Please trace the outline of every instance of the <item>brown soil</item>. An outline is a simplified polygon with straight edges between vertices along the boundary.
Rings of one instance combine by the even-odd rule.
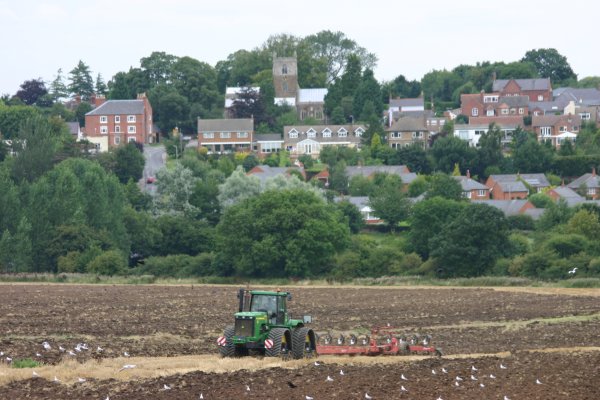
[[[205,399],[257,398],[270,399],[304,399],[306,395],[319,399],[359,399],[367,392],[376,399],[437,399],[502,399],[506,394],[509,398],[552,399],[600,399],[600,390],[595,382],[600,378],[600,352],[592,347],[600,347],[600,304],[594,291],[587,289],[585,295],[557,290],[550,293],[469,288],[369,288],[339,287],[327,288],[291,287],[295,299],[288,306],[296,316],[312,314],[316,331],[365,331],[372,326],[391,324],[409,333],[432,333],[435,346],[441,347],[449,357],[398,361],[364,364],[353,359],[323,358],[321,367],[306,362],[249,371],[239,370],[223,373],[193,371],[186,373],[122,381],[122,376],[93,378],[93,370],[84,384],[57,384],[42,378],[25,379],[12,368],[0,368],[0,382],[11,382],[0,387],[0,398],[65,399],[119,399],[164,398],[197,399],[202,392]],[[107,362],[128,352],[132,358],[216,354],[215,340],[232,318],[237,306],[235,288],[215,286],[142,286],[0,285],[0,351],[5,353],[0,362],[7,356],[17,359],[30,357],[57,368],[76,360],[86,366],[94,359]],[[452,358],[452,354],[476,354],[490,354],[490,357]],[[431,368],[447,367],[452,373],[432,375]],[[470,365],[476,365],[478,381],[470,381]],[[77,343],[86,343],[90,349],[79,352],[73,350]],[[531,349],[549,349],[562,348],[554,352],[525,352]],[[453,385],[456,374],[465,378],[458,388]],[[579,347],[590,351],[566,351],[565,347]],[[40,344],[47,340],[53,348],[47,351]],[[510,367],[506,371],[498,368],[500,360]],[[497,353],[510,352],[507,358],[499,360]],[[324,381],[328,374],[334,378],[333,382]],[[172,390],[161,390],[166,382]],[[483,378],[494,373],[498,379]],[[403,372],[409,381],[399,379]],[[338,375],[341,367],[347,375]],[[403,384],[408,392],[399,392]],[[534,383],[538,377],[543,385]],[[68,355],[69,349],[77,355]]]

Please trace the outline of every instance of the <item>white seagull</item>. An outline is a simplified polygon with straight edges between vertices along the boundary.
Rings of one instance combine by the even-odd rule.
[[[136,365],[131,364],[128,364],[124,365],[121,369],[120,368],[118,372],[125,370],[130,369],[136,368]]]
[[[403,375],[405,374],[401,374],[401,379],[404,380],[409,380]]]
[[[437,374],[435,370],[436,369],[432,369],[431,371],[433,375],[436,375]]]
[[[97,350],[95,350],[99,353],[105,350],[99,346],[97,346]]]
[[[543,383],[538,379],[536,379],[536,384],[540,385]]]
[[[165,390],[171,390],[171,387],[169,385],[165,384],[163,386],[164,391]]]
[[[401,386],[401,391],[403,392],[407,392],[408,390],[403,386]]]
[[[105,399],[106,400],[110,400],[110,397],[107,395]]]
[[[461,376],[456,376],[455,380],[458,381],[463,381],[463,378],[459,377]]]
[[[482,388],[483,388],[486,386],[482,383],[481,383],[478,385]]]
[[[45,350],[51,350],[51,347],[49,343],[45,341],[42,344]]]
[[[365,399],[370,400],[368,399],[372,399],[372,395],[371,397],[368,393],[365,393]]]
[[[471,375],[470,379],[473,381],[477,381],[478,379],[473,375]]]
[[[314,398],[310,396],[306,395],[305,398],[305,400],[314,400]]]
[[[506,369],[508,368],[501,363],[500,365],[500,369]]]
[[[456,387],[459,387],[460,385],[458,381],[455,381],[454,384]]]
[[[448,372],[443,366],[442,368],[442,372],[444,373],[448,373]]]
[[[126,357],[130,357],[129,353],[126,351],[122,353],[124,354],[123,355]]]
[[[332,379],[331,376],[327,376],[326,381],[331,382],[333,381],[333,377]]]
[[[55,376],[53,380],[54,383],[60,383],[61,381]]]
[[[42,357],[42,354],[38,353],[36,353],[36,357]]]
[[[471,366],[471,371],[478,371],[478,370],[475,366]]]
[[[7,363],[11,363],[13,359],[11,357],[7,357],[5,358],[7,362]]]
[[[504,400],[510,400],[510,398],[509,398],[505,395],[503,399]]]
[[[574,275],[576,272],[578,268],[576,267],[572,268],[574,269],[568,271],[568,273]]]
[[[69,350],[68,353],[70,356],[76,356],[76,355],[73,351]]]
[[[340,370],[340,375],[345,375],[344,371],[342,370]]]
[[[79,377],[78,380],[79,383],[83,383],[87,381],[85,380],[87,379]]]
[[[314,364],[316,366],[320,366],[321,364],[317,361],[315,361]]]
[[[60,352],[64,352],[66,349],[60,345],[59,346],[59,350]]]
[[[39,374],[37,372],[33,371],[32,374],[33,377],[39,377]]]
[[[435,400],[442,400],[444,399],[440,396]]]
[[[199,397],[199,400],[203,400],[204,398],[202,392]]]
[[[492,374],[491,374],[488,376],[492,379],[496,379],[496,377]]]

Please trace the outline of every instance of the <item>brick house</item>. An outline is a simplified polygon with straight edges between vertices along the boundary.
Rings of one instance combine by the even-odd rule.
[[[254,135],[254,124],[253,119],[202,119],[198,118],[198,147],[203,147],[207,148],[209,152],[217,154],[240,151],[250,151],[252,147]]]
[[[482,117],[495,117],[499,118],[511,116],[526,116],[529,112],[529,97],[524,95],[508,96],[502,96],[498,93],[486,93],[482,92],[477,94],[461,94],[461,113],[471,118]]]
[[[591,173],[587,173],[576,179],[567,185],[567,186],[575,191],[581,195],[585,194],[586,198],[593,200],[598,200],[600,197],[600,180],[596,174],[596,170],[597,169],[593,168]]]
[[[538,78],[536,79],[502,79],[493,81],[492,91],[498,93],[500,97],[511,96],[528,96],[531,102],[549,101],[553,100],[551,83],[549,78]]]
[[[489,188],[486,186],[470,178],[470,172],[467,170],[466,176],[452,176],[460,183],[463,193],[463,197],[467,198],[471,200],[484,200],[489,199]]]
[[[529,201],[524,199],[502,200],[491,199],[489,200],[474,200],[474,203],[485,204],[496,208],[503,212],[506,217],[523,214],[531,216],[534,220],[538,219],[543,213],[545,209],[538,209]]]
[[[95,144],[97,149],[102,152],[128,142],[135,142],[145,144],[154,142],[152,115],[152,108],[145,94],[141,92],[135,100],[110,100],[102,102],[94,109],[85,115],[85,139]]]
[[[284,148],[289,151],[292,158],[296,158],[301,155],[307,154],[314,158],[319,156],[321,147],[326,146],[360,147],[362,136],[367,129],[364,125],[319,125],[311,126],[307,125],[293,126],[284,126]]]
[[[563,184],[563,185],[553,188],[545,193],[550,197],[556,202],[562,199],[571,207],[584,202],[585,198],[580,195],[574,190]]]
[[[349,180],[356,176],[362,176],[370,179],[374,178],[376,174],[381,174],[396,175],[400,177],[403,186],[403,190],[407,190],[409,185],[418,177],[416,173],[411,172],[407,166],[403,165],[382,165],[378,166],[346,166],[346,174]]]
[[[532,188],[536,194],[551,186],[549,182],[544,174],[493,174],[488,177],[485,185],[490,189],[491,198],[498,200],[526,199],[530,194],[528,186]]]
[[[424,117],[402,117],[393,123],[391,127],[386,128],[388,145],[395,149],[408,146],[412,144],[418,144],[425,148],[428,147],[430,136],[430,132],[426,125]]]
[[[567,140],[575,141],[581,125],[581,117],[578,115],[555,115],[550,114],[546,115],[534,115],[532,118],[532,128],[539,142],[546,141],[550,141],[554,147],[559,148],[564,141]]]

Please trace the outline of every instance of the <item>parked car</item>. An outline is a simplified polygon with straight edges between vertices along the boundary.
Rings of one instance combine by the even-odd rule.
[[[147,178],[146,181],[147,184],[153,184],[156,180],[156,178],[152,176],[151,176]]]

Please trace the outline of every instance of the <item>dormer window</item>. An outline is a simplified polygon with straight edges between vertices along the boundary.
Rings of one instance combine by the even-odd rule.
[[[307,137],[310,138],[315,138],[316,136],[316,131],[312,128],[311,128],[305,133],[307,133]]]
[[[358,137],[362,137],[362,136],[364,132],[364,130],[360,127],[355,130],[355,136]]]
[[[325,138],[330,138],[331,136],[332,131],[328,128],[325,128],[322,132],[322,136]]]
[[[290,130],[288,134],[289,136],[289,138],[298,138],[298,131],[295,129],[291,129],[293,130]]]
[[[344,128],[340,128],[338,131],[338,137],[347,137],[347,135],[348,131]]]

